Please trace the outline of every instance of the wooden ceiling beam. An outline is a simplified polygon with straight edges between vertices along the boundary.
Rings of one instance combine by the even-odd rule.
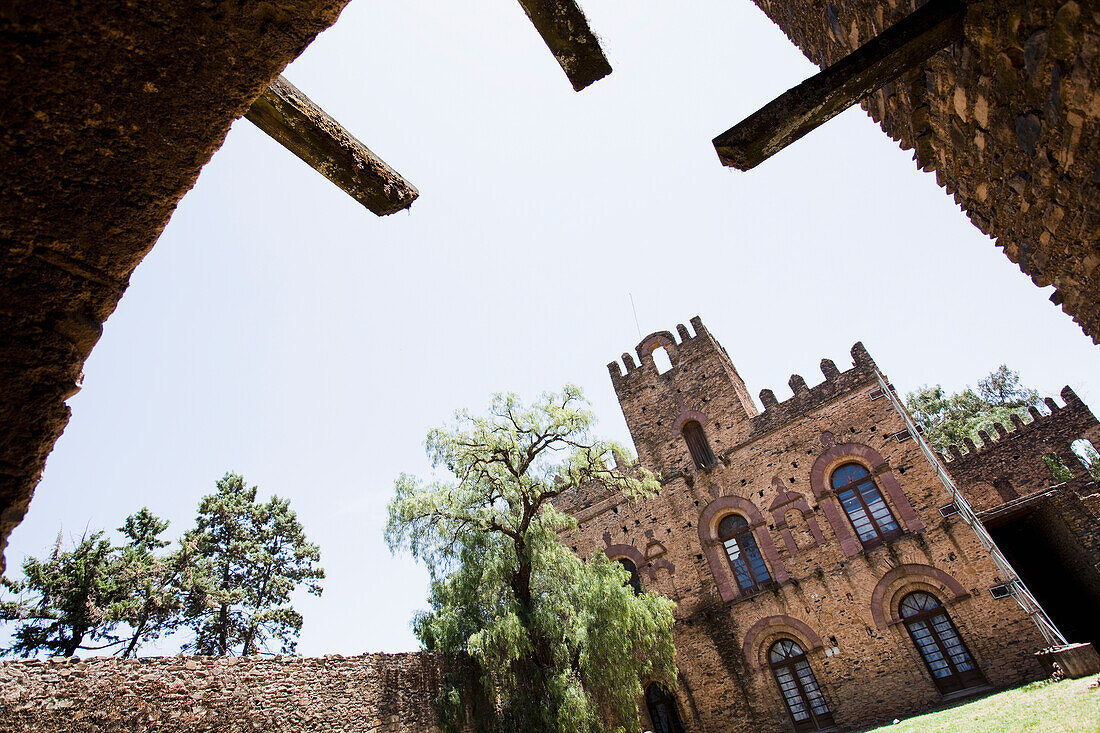
[[[910,69],[921,66],[933,55],[951,43],[962,38],[966,9],[965,0],[932,0],[841,60],[781,95],[712,141],[723,165],[745,170],[749,170]]]
[[[263,131],[342,189],[375,214],[383,216],[408,208],[418,196],[418,190],[283,77],[279,76],[251,106],[245,117]]]
[[[590,28],[584,13],[574,0],[519,0],[520,4],[566,74],[576,92],[611,73],[612,69],[600,45],[599,40]]]

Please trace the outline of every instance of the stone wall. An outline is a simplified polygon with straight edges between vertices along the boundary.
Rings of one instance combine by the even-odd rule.
[[[969,3],[964,39],[871,95],[861,105],[903,149],[913,149],[918,168],[931,172],[981,231],[995,238],[1005,254],[1040,286],[1055,285],[1052,301],[1073,317],[1093,340],[1100,343],[1100,124],[1100,10],[1092,3],[1058,0],[979,0]],[[813,62],[823,67],[838,61],[913,11],[920,3],[913,0],[753,0]]]
[[[439,731],[433,705],[442,674],[438,658],[427,654],[371,654],[358,657],[327,656],[320,658],[251,658],[171,657],[122,660],[111,658],[6,661],[0,664],[0,733],[87,733],[124,730],[129,733],[179,733],[261,731],[265,733],[373,731],[418,733]]]
[[[973,531],[957,516],[943,517],[938,509],[952,500],[913,440],[905,438],[904,422],[878,388],[874,362],[860,344],[852,349],[853,364],[843,372],[830,360],[822,360],[823,383],[811,386],[799,375],[791,376],[791,396],[781,401],[769,390],[762,394],[763,413],[742,403],[746,390],[724,350],[694,318],[695,335],[679,326],[680,341],[660,344],[670,353],[673,369],[659,375],[649,355],[654,335],[639,344],[640,365],[612,366],[612,378],[644,465],[661,472],[663,491],[658,497],[635,501],[588,492],[562,498],[580,524],[562,539],[585,558],[599,552],[634,562],[645,589],[677,600],[675,638],[680,676],[676,696],[688,731],[788,731],[792,724],[766,656],[771,644],[784,637],[800,643],[838,726],[853,729],[929,708],[943,700],[897,613],[900,600],[910,591],[925,590],[940,599],[991,686],[1008,686],[1042,674],[1031,654],[1045,644],[1037,629],[1011,598],[995,599],[989,590],[1003,580]],[[883,543],[862,543],[856,536],[828,482],[831,470],[852,460],[870,469],[902,531]],[[746,518],[773,582],[748,592],[741,590],[714,530],[719,521],[731,512]],[[686,414],[700,421],[719,461],[708,468],[696,468],[677,428]]]
[[[992,435],[980,430],[980,445],[968,439],[963,447],[952,445],[943,457],[949,471],[977,512],[987,511],[1034,492],[1046,489],[1061,481],[1054,479],[1042,456],[1051,453],[1056,454],[1079,482],[1090,480],[1084,465],[1071,449],[1072,443],[1079,439],[1089,440],[1100,447],[1100,423],[1068,385],[1060,392],[1065,404],[1061,407],[1050,397],[1045,401],[1050,414],[1043,415],[1033,406],[1027,422],[1020,418],[1013,418],[1010,428],[995,422]]]

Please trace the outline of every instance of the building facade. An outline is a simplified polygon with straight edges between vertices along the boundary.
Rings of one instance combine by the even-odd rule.
[[[850,729],[923,710],[949,699],[1037,678],[1043,673],[1032,655],[1048,643],[1014,597],[1000,593],[1006,578],[960,513],[952,511],[952,496],[880,386],[876,365],[860,343],[852,347],[853,367],[841,372],[828,358],[820,362],[825,381],[811,388],[797,374],[789,380],[793,396],[781,403],[769,389],[760,392],[760,412],[727,353],[695,317],[691,329],[653,333],[609,370],[642,465],[658,473],[663,487],[659,496],[635,501],[593,489],[563,496],[558,506],[574,515],[579,525],[562,539],[584,558],[602,552],[634,572],[644,591],[661,593],[677,601],[675,633],[679,674],[676,690],[647,686],[642,725],[652,731],[765,731]],[[1069,450],[1073,440],[1098,438],[1097,420],[1067,387],[1066,406],[998,431],[999,439],[952,451],[943,461],[997,535],[1011,541],[1010,555],[1041,534],[1046,559],[1089,590],[1085,601],[1054,585],[1035,592],[1055,600],[1054,620],[1085,641],[1095,634],[1086,621],[1099,615],[1100,496]],[[1053,453],[1072,468],[1073,479],[1054,482],[1042,456]],[[659,371],[652,355],[664,349],[672,366]],[[1021,575],[1036,574],[1042,563],[1033,562]]]

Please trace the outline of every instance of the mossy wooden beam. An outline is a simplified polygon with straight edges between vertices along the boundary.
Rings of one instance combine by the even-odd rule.
[[[966,8],[964,0],[933,0],[836,63],[783,94],[712,141],[723,165],[749,170],[910,69],[921,65],[937,52],[962,37]]]
[[[279,76],[250,107],[246,118],[378,216],[387,215],[410,207],[419,191],[283,77]]]
[[[582,10],[574,0],[519,0],[520,4],[566,74],[576,92],[611,73],[612,69],[603,52],[598,39],[592,31]]]

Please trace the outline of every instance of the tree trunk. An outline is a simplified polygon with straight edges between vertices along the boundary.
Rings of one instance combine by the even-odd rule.
[[[72,635],[63,650],[63,656],[71,658],[79,648],[82,641],[83,637],[87,631],[87,627],[74,627]]]
[[[228,605],[223,603],[220,607],[219,616],[218,645],[218,653],[223,656],[227,654],[228,646]]]

